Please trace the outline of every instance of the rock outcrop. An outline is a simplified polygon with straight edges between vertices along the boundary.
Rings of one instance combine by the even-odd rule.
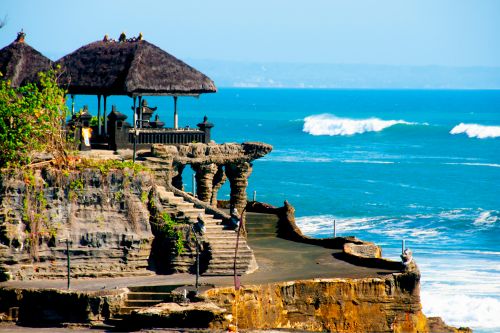
[[[275,283],[257,286],[246,286],[237,291],[232,288],[220,288],[209,290],[204,294],[207,298],[230,313],[240,329],[254,329],[285,328],[309,331],[356,332],[429,332],[425,316],[422,312],[418,292],[419,288],[414,287],[419,281],[413,280],[414,286],[410,287],[407,283],[401,283],[405,278],[400,275],[388,275],[381,278],[349,279],[324,279]]]
[[[138,275],[147,275],[153,273],[147,269],[153,235],[151,231],[147,206],[143,202],[152,186],[152,178],[146,173],[134,174],[132,170],[113,170],[105,174],[98,169],[90,169],[67,171],[46,168],[41,170],[27,171],[16,171],[0,176],[0,268],[3,272],[3,279],[45,279],[64,278],[67,274],[67,246],[70,254],[71,277],[106,277]]]

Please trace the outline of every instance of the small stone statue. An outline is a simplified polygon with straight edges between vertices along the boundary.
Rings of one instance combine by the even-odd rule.
[[[119,40],[117,41],[122,42],[126,42],[126,36],[125,32],[122,32],[119,37]]]
[[[201,235],[203,235],[206,231],[206,229],[205,222],[204,222],[202,214],[200,213],[197,218],[197,222],[194,225],[194,230],[200,234]]]
[[[404,266],[404,270],[405,272],[414,270],[415,268],[416,270],[416,265],[413,259],[412,252],[409,248],[406,248],[401,255],[402,262]]]
[[[233,226],[235,230],[236,229],[239,227],[240,223],[240,218],[238,212],[236,208],[233,208],[231,212],[231,216],[230,221],[232,228]]]

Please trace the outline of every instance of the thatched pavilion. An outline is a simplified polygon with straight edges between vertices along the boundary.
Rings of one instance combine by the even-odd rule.
[[[177,101],[178,96],[197,96],[202,93],[216,92],[216,88],[212,80],[200,72],[156,46],[142,39],[142,33],[136,38],[127,39],[123,33],[117,42],[105,36],[103,40],[94,42],[84,46],[58,60],[66,74],[68,92],[72,95],[78,94],[97,95],[98,99],[98,123],[99,134],[101,134],[100,113],[101,95],[104,99],[104,114],[106,114],[106,98],[111,95],[127,95],[133,97],[134,110],[136,110],[136,97],[139,97],[140,106],[142,96],[164,95],[174,97],[174,129],[178,128]],[[139,114],[134,111],[134,127],[142,128],[142,107],[139,107]],[[103,133],[106,134],[106,126]]]
[[[19,87],[28,83],[38,81],[38,73],[52,68],[53,62],[25,42],[25,33],[20,31],[15,41],[0,50],[0,71],[2,74],[4,79],[10,80],[13,87]]]

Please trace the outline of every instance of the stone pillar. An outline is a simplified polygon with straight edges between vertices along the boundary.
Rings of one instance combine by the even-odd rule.
[[[214,163],[208,164],[191,164],[192,169],[196,172],[196,190],[198,199],[205,202],[210,203],[212,198],[213,180],[215,175],[218,170],[218,166]]]
[[[210,201],[212,206],[217,207],[217,195],[218,191],[226,181],[226,176],[222,165],[218,165],[218,168],[213,178],[212,185],[213,183],[212,190],[212,195]]]
[[[246,207],[247,201],[246,189],[248,185],[248,178],[252,171],[252,164],[247,162],[242,162],[237,164],[229,164],[225,166],[225,171],[230,183],[231,192],[230,197],[230,205],[231,209],[235,207],[240,215]],[[242,221],[244,218],[242,215]]]
[[[179,164],[174,162],[172,166],[171,180],[172,186],[180,190],[183,190],[183,185],[182,174],[185,167],[185,165],[183,164]]]

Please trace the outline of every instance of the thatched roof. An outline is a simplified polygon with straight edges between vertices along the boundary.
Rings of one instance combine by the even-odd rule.
[[[49,70],[52,66],[52,61],[24,42],[25,34],[21,31],[15,41],[0,50],[0,72],[2,73],[3,77],[11,81],[11,86],[18,87],[29,82],[38,82],[38,72]]]
[[[142,37],[126,40],[123,35],[119,41],[109,40],[106,36],[103,41],[97,41],[84,46],[58,60],[67,76],[68,92],[72,94],[117,95],[185,95],[216,92],[216,88],[212,80],[200,72],[156,46],[142,39]]]

